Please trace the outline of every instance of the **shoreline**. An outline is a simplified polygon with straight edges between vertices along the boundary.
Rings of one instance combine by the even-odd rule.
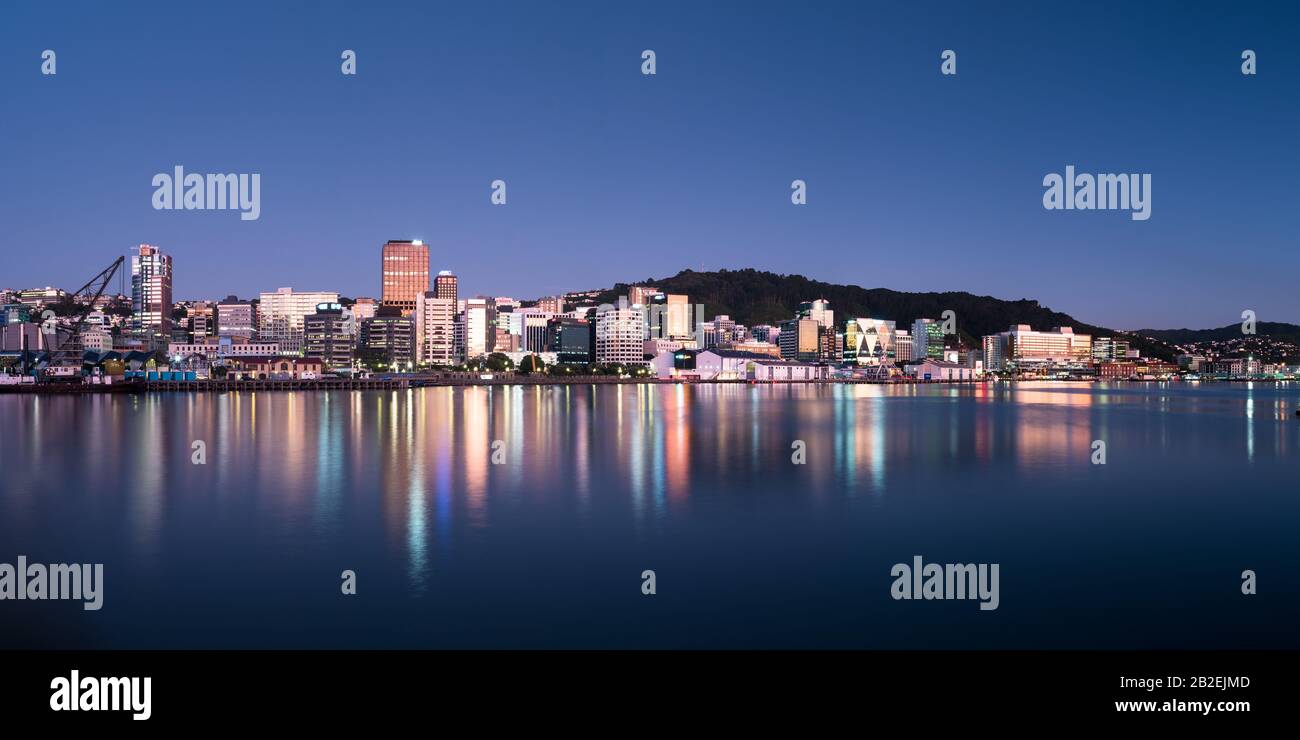
[[[1181,384],[1222,383],[1279,383],[1300,382],[1290,378],[1173,380],[1167,379],[1058,379],[1052,378],[947,380],[834,378],[802,381],[763,381],[739,379],[713,380],[694,380],[597,376],[502,376],[493,378],[433,377],[342,379],[209,380],[170,381],[128,381],[109,384],[33,383],[0,385],[0,395],[63,395],[156,393],[295,392],[399,390],[439,387],[607,385],[760,385],[764,386],[861,385],[909,386],[918,385],[938,385],[969,387],[993,384],[1114,383],[1177,383]]]

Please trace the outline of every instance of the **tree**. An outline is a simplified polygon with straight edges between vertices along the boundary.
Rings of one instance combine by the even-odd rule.
[[[545,362],[535,354],[530,354],[524,358],[519,367],[519,372],[522,374],[544,373],[546,368]]]
[[[504,372],[513,369],[513,363],[507,355],[501,353],[495,352],[487,356],[486,365],[488,370],[495,372]]]

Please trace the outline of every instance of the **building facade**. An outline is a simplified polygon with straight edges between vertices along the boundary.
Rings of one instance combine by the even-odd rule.
[[[132,333],[138,338],[148,342],[150,346],[165,347],[171,336],[172,324],[171,313],[173,304],[172,293],[173,269],[172,258],[153,245],[141,244],[131,260],[132,304]]]
[[[419,297],[430,290],[429,249],[421,240],[390,240],[384,244],[381,250],[382,258],[382,283],[381,306],[397,309],[403,316],[414,314]]]

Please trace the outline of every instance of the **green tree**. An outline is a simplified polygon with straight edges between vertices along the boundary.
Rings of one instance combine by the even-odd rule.
[[[535,354],[530,354],[524,358],[519,367],[519,372],[526,375],[536,373],[544,373],[546,369],[545,362]]]
[[[487,369],[493,372],[505,372],[513,369],[513,362],[505,354],[494,352],[487,356],[486,363]]]

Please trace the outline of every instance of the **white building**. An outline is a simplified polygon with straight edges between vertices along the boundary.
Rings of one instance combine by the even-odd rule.
[[[951,381],[970,381],[975,379],[976,373],[975,369],[958,363],[932,359],[927,359],[917,364],[906,367],[908,374],[922,380]]]
[[[416,328],[416,359],[418,363],[447,366],[457,363],[455,342],[456,300],[449,298],[438,298],[436,291],[426,291],[417,296],[417,303],[415,312]]]
[[[624,299],[620,299],[619,307],[604,307],[596,313],[596,333],[595,362],[601,364],[645,365],[646,316],[644,312],[628,305]]]
[[[258,337],[262,342],[278,344],[280,355],[301,355],[304,343],[304,318],[316,312],[318,304],[325,303],[333,304],[339,302],[339,293],[315,291],[301,292],[285,287],[273,292],[261,292],[258,310]]]
[[[467,360],[481,357],[489,353],[489,336],[494,336],[494,307],[490,298],[471,298],[465,300],[464,316],[463,357]]]

